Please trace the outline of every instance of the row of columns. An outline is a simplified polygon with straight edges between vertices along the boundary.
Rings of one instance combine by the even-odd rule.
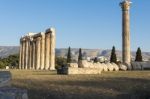
[[[49,28],[51,29],[47,29],[45,33],[42,32],[37,34],[29,33],[29,34],[25,36],[20,39],[20,52],[19,65],[19,69],[33,69],[40,70],[38,69],[45,70],[54,70],[55,68],[55,29],[53,28]]]

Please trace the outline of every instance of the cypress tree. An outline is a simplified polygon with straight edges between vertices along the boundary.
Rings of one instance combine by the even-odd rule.
[[[71,48],[69,46],[68,50],[67,59],[67,63],[71,63]]]
[[[111,54],[110,61],[112,63],[117,63],[117,59],[115,50],[115,46],[113,46]]]
[[[138,47],[136,54],[136,56],[135,61],[142,62],[142,55],[140,47]]]
[[[82,60],[82,49],[80,47],[79,52],[78,61]]]

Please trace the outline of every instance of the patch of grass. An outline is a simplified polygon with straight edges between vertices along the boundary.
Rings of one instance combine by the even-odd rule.
[[[58,75],[57,76],[56,71],[44,71],[24,70],[9,70],[12,74],[12,85],[19,88],[27,89],[28,91],[29,99],[117,99],[119,95],[130,94],[141,93],[141,91],[144,93],[149,93],[150,91],[150,71],[129,71],[109,72],[104,72],[100,75]]]

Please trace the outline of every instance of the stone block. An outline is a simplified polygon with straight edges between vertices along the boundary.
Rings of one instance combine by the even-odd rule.
[[[68,70],[68,74],[101,74],[102,70],[103,69],[91,68],[75,68],[69,67]]]

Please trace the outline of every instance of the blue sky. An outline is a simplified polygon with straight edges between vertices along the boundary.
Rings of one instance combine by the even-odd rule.
[[[121,28],[121,9],[119,5],[120,0],[0,0],[0,46],[9,45],[19,45],[19,38],[23,35],[29,32],[37,32],[44,31],[50,27],[55,27],[57,32],[57,42],[56,44],[57,48],[65,48],[69,46],[76,48],[91,48],[111,49],[114,44],[117,49],[121,50],[122,45]],[[150,12],[149,14],[150,8],[150,0],[132,0],[131,15],[131,49],[134,51],[140,46],[142,50],[150,52]]]

